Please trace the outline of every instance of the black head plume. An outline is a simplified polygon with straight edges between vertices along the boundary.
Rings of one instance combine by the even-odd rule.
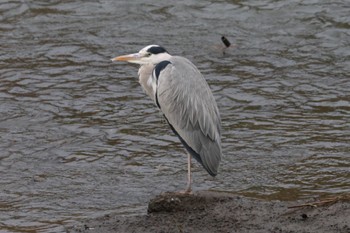
[[[153,46],[151,47],[146,51],[152,54],[167,53],[167,51],[165,50],[166,49],[160,46]]]

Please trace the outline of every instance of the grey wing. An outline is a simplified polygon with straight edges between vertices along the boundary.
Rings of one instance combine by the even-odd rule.
[[[210,175],[216,176],[221,158],[221,137],[220,128],[221,126],[220,117],[216,102],[208,85],[204,78],[193,64],[187,59],[180,57],[172,57],[170,60],[171,63],[159,74],[156,97],[159,106],[165,117],[173,130],[178,136],[187,149],[194,157],[199,162],[200,162]]]

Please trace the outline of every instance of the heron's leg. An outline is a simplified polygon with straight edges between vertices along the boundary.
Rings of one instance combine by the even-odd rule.
[[[185,192],[186,193],[191,193],[192,189],[191,188],[192,181],[191,168],[191,156],[189,152],[188,154],[188,177],[187,186]]]

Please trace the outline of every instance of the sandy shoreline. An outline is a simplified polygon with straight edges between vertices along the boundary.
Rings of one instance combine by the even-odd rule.
[[[148,213],[129,217],[114,215],[110,215],[95,219],[89,220],[78,226],[67,228],[67,232],[97,232],[101,233],[108,232],[140,232],[144,233],[169,232],[241,232],[258,233],[266,232],[301,233],[305,232],[330,233],[350,233],[350,203],[348,198],[344,198],[340,200],[336,199],[326,202],[314,201],[314,205],[304,205],[306,201],[294,202],[264,201],[231,195],[212,192],[199,192],[192,195],[181,195],[172,193],[162,194],[149,201]]]

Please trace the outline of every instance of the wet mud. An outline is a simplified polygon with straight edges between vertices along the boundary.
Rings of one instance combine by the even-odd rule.
[[[315,200],[292,202],[270,201],[265,201],[227,194],[228,193],[206,192],[198,192],[191,195],[187,195],[176,193],[165,193],[157,196],[149,202],[148,213],[141,214],[136,216],[107,215],[97,219],[90,220],[80,225],[73,226],[67,229],[67,232],[140,232],[146,233],[167,232],[181,233],[188,232],[248,232],[252,233],[269,232],[278,232],[289,233],[296,232],[300,233],[307,232],[329,233],[333,232],[340,233],[346,233],[350,232],[350,203],[348,198],[339,199],[326,199],[329,201],[319,201]]]

